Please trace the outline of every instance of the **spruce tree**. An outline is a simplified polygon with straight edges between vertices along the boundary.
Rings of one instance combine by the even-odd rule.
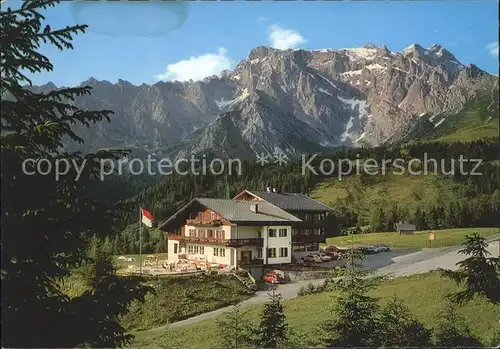
[[[369,296],[367,293],[375,287],[377,279],[372,276],[373,271],[364,269],[360,262],[364,256],[357,250],[352,247],[347,257],[348,263],[345,277],[338,279],[331,279],[326,282],[326,289],[336,291],[337,295],[333,297],[333,311],[332,318],[321,325],[319,336],[324,339],[326,347],[360,347],[379,346],[381,342],[379,335],[380,331],[380,322],[378,316],[379,307],[377,298]]]
[[[117,230],[117,210],[92,193],[88,188],[98,180],[101,159],[117,159],[125,154],[121,151],[103,151],[92,154],[69,153],[63,149],[63,140],[84,142],[73,130],[74,125],[87,126],[110,119],[112,112],[83,110],[74,105],[75,99],[90,93],[90,87],[65,88],[40,94],[28,86],[31,82],[26,74],[53,70],[52,63],[39,50],[41,43],[48,43],[60,50],[71,49],[73,36],[85,31],[86,26],[80,25],[57,29],[41,25],[44,20],[42,12],[58,2],[49,0],[24,1],[18,10],[1,7],[0,20],[2,55],[1,86],[1,129],[2,189],[1,201],[2,243],[2,347],[73,347],[81,345],[108,347],[122,345],[131,339],[116,319],[127,310],[127,305],[135,299],[142,299],[146,290],[132,280],[118,278],[102,259],[93,265],[100,270],[92,282],[92,289],[75,297],[70,297],[61,290],[61,280],[69,276],[72,271],[88,261],[87,246],[88,237],[94,235],[102,238]],[[43,171],[48,169],[48,164],[55,166],[57,161],[63,166],[71,163],[66,174],[56,179],[54,172],[44,175],[37,171],[37,163]],[[83,169],[78,180],[76,167]]]
[[[241,306],[239,304],[232,307],[232,309],[226,313],[224,315],[221,319],[217,319],[217,327],[219,330],[219,338],[221,339],[219,345],[220,348],[242,348],[249,347],[252,341],[252,332],[250,328],[250,324],[248,323],[246,313],[241,310]]]
[[[457,310],[456,304],[447,302],[441,311],[440,317],[435,328],[435,346],[456,348],[459,347],[482,347],[482,344],[479,339],[474,336],[467,325],[464,318]]]
[[[403,302],[394,295],[386,306],[382,310],[380,316],[380,331],[379,335],[384,347],[428,347],[431,341],[431,337],[432,331],[428,329],[421,323],[418,320],[403,303]]]
[[[374,207],[371,213],[370,222],[370,228],[371,232],[380,232],[384,230],[385,226],[386,225],[384,212],[382,208],[378,206]]]
[[[451,279],[461,286],[465,286],[465,290],[450,295],[454,301],[461,303],[472,300],[476,295],[483,296],[491,302],[495,304],[500,303],[500,257],[488,257],[490,254],[487,249],[488,245],[485,238],[476,233],[470,235],[466,235],[463,244],[463,248],[458,252],[469,257],[457,263],[458,270],[454,271],[444,269],[440,269],[443,276]]]
[[[259,348],[283,348],[288,338],[288,326],[286,322],[286,317],[284,313],[282,298],[282,295],[273,290],[269,295],[270,299],[269,303],[265,304],[261,316],[261,321],[259,326],[256,331],[256,343]]]

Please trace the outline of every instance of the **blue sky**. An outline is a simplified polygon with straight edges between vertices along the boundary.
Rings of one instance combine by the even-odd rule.
[[[240,60],[245,58],[253,47],[263,45],[285,48],[292,47],[311,49],[359,47],[368,43],[385,44],[391,51],[399,51],[415,42],[425,47],[438,43],[450,50],[464,64],[473,63],[492,73],[498,74],[498,5],[496,1],[471,1],[465,2],[446,1],[436,2],[350,2],[201,2],[169,3],[162,2],[134,3],[114,3],[64,2],[46,12],[47,22],[54,28],[75,24],[89,24],[89,32],[74,39],[75,50],[60,52],[50,46],[41,49],[55,64],[55,71],[33,76],[33,83],[40,84],[51,81],[58,85],[73,85],[92,77],[113,82],[120,78],[136,84],[153,83],[159,80],[175,80],[198,79],[232,67]]]

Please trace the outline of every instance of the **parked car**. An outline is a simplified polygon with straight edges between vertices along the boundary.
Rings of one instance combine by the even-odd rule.
[[[321,258],[316,254],[310,254],[306,256],[305,255],[304,260],[310,262],[321,263],[323,262]]]
[[[316,265],[318,264],[313,261],[309,261],[304,258],[297,258],[295,261],[295,263],[303,267],[311,267],[318,266]]]
[[[328,261],[332,260],[332,257],[322,252],[321,251],[318,255],[321,259],[323,261]]]
[[[374,254],[379,252],[379,250],[376,246],[372,245],[370,245],[366,246],[360,247],[360,251],[365,254]]]
[[[378,245],[373,245],[381,252],[383,252],[390,251],[390,247],[384,244],[376,244]]]
[[[269,282],[267,283],[277,284],[284,283],[285,281],[284,277],[281,274],[273,272],[269,272],[263,277],[264,281]]]

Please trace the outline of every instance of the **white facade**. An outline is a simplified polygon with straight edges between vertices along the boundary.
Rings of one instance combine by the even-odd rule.
[[[248,260],[253,259],[263,259],[263,264],[274,264],[291,263],[292,250],[291,241],[291,237],[292,231],[291,226],[248,226],[226,225],[212,228],[198,227],[187,224],[184,228],[184,234],[188,237],[191,229],[210,229],[220,231],[224,231],[224,240],[233,239],[246,239],[263,238],[263,247],[255,246],[249,243],[237,248],[220,245],[213,245],[176,241],[178,240],[168,239],[168,260],[177,260],[179,254],[201,254],[206,256],[209,262],[231,266],[236,266],[237,262],[244,258]]]
[[[264,243],[264,248],[263,250],[267,252],[264,257],[264,264],[280,264],[291,263],[291,226],[265,226],[263,235]]]

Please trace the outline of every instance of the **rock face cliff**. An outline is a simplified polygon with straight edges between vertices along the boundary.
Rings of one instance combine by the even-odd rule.
[[[161,82],[151,85],[136,86],[120,79],[116,84],[91,79],[81,84],[93,87],[92,96],[79,98],[76,103],[85,108],[114,110],[115,114],[110,123],[102,123],[89,129],[78,130],[85,140],[84,146],[68,144],[71,149],[90,150],[106,147],[125,147],[177,157],[203,153],[227,157],[235,156],[253,158],[255,154],[281,152],[289,155],[341,146],[371,146],[398,139],[405,135],[420,118],[442,120],[442,115],[459,111],[479,90],[498,88],[498,79],[474,66],[464,66],[449,51],[437,44],[426,49],[415,43],[401,52],[392,52],[385,46],[378,47],[369,44],[361,48],[318,50],[280,50],[262,46],[254,48],[233,70],[195,82]],[[36,87],[42,91],[57,88],[52,84]]]

